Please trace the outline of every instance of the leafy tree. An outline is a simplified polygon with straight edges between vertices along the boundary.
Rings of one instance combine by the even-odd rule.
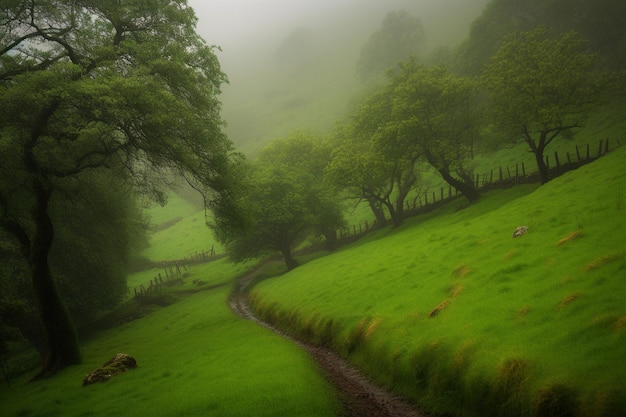
[[[344,190],[349,198],[366,201],[371,209],[378,225],[385,225],[387,221],[382,202],[388,200],[391,193],[387,179],[387,163],[379,158],[375,148],[370,140],[360,137],[355,133],[353,124],[339,125],[333,134],[333,139],[337,144],[332,154],[332,160],[325,173],[327,179],[338,188]]]
[[[385,220],[383,206],[387,211],[395,227],[400,226],[404,218],[405,200],[418,181],[417,166],[420,156],[415,147],[408,147],[404,136],[392,123],[390,110],[393,100],[393,91],[386,89],[367,98],[353,115],[352,124],[348,131],[344,130],[343,144],[336,151],[328,171],[329,177],[337,184],[347,189],[351,197],[367,200],[379,224],[384,224]]]
[[[426,37],[421,20],[412,16],[405,9],[388,13],[383,20],[381,28],[372,34],[366,44],[362,47],[357,65],[357,74],[364,80],[383,75],[384,71],[394,66],[400,61],[406,60],[409,56],[416,55],[424,48]]]
[[[477,19],[472,23],[469,36],[459,49],[455,68],[469,75],[480,75],[488,63],[490,58],[502,44],[504,37],[512,33],[529,31],[544,25],[557,33],[575,31],[590,42],[590,49],[600,54],[602,64],[615,69],[623,68],[626,61],[626,26],[623,21],[626,14],[626,2],[618,0],[491,0]]]
[[[251,168],[248,188],[238,201],[240,205],[240,211],[244,213],[245,224],[229,230],[222,229],[220,234],[230,256],[237,261],[280,252],[289,271],[299,266],[292,253],[294,245],[303,241],[310,233],[316,222],[311,204],[308,185],[312,184],[313,178],[297,177],[283,166],[276,166],[260,164]]]
[[[332,147],[329,141],[324,141],[312,134],[300,131],[289,133],[287,138],[275,140],[263,149],[259,156],[259,160],[270,165],[283,166],[299,175],[302,174],[309,175],[312,180],[309,186],[309,190],[312,212],[314,216],[314,232],[324,237],[326,247],[329,251],[336,249],[336,231],[344,225],[343,212],[338,200],[336,187],[324,179],[324,173],[331,160]]]
[[[418,65],[413,59],[400,64],[396,70],[390,74],[391,80],[390,87],[393,92],[392,119],[391,125],[406,142],[405,149],[417,149],[412,152],[422,155],[427,162],[436,169],[445,181],[459,191],[471,202],[477,200],[480,195],[474,184],[472,169],[467,167],[467,161],[472,157],[479,130],[480,116],[476,103],[476,87],[470,79],[455,76],[441,65],[430,68]]]
[[[126,278],[132,255],[144,247],[146,227],[141,222],[141,211],[129,185],[123,179],[111,177],[109,170],[94,170],[84,173],[78,178],[59,184],[50,204],[50,213],[55,227],[55,236],[49,257],[52,274],[61,298],[65,303],[74,322],[84,324],[102,310],[113,307],[127,294]],[[0,275],[0,287],[3,295],[0,299],[0,317],[4,324],[18,330],[41,354],[45,355],[45,346],[36,311],[31,307],[35,305],[25,262],[20,258],[18,249],[9,237],[2,234],[3,269]]]
[[[237,202],[240,212],[244,214],[244,222],[236,224],[221,221],[219,217],[216,225],[217,235],[225,244],[232,258],[236,260],[248,259],[277,252],[282,255],[289,271],[299,265],[292,252],[294,247],[309,237],[324,235],[328,249],[332,250],[335,246],[336,230],[344,224],[343,215],[333,189],[324,184],[322,175],[330,153],[330,148],[313,135],[297,132],[284,139],[276,140],[262,150],[257,161],[248,167],[245,188],[238,196]]]
[[[496,122],[503,132],[515,140],[520,138],[527,143],[535,157],[542,184],[549,181],[549,171],[543,156],[546,147],[559,137],[566,138],[570,137],[574,129],[582,127],[590,111],[601,100],[603,80],[594,71],[598,56],[587,52],[587,42],[574,32],[564,33],[553,39],[546,28],[538,28],[528,32],[515,33],[505,38],[503,45],[493,57],[483,76],[483,82],[490,95],[491,100],[490,105]]]
[[[59,183],[101,167],[123,171],[139,186],[159,197],[160,172],[184,172],[215,193],[217,202],[227,198],[229,169],[232,159],[232,146],[223,133],[218,94],[225,79],[213,50],[195,32],[196,17],[185,1],[125,0],[116,3],[99,1],[17,0],[3,6],[3,24],[0,30],[0,78],[3,87],[0,91],[0,136],[2,180],[0,184],[0,226],[16,239],[29,266],[32,284],[45,338],[46,354],[39,377],[45,377],[66,366],[80,362],[81,358],[73,323],[60,299],[53,279],[49,257],[58,225],[51,215],[52,204],[59,192]]]

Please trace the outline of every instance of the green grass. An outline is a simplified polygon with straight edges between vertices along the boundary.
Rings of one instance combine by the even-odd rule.
[[[263,316],[313,340],[329,343],[384,383],[434,411],[470,416],[487,414],[513,416],[540,415],[551,403],[561,411],[574,408],[583,416],[623,415],[626,408],[626,386],[622,380],[626,372],[626,288],[622,282],[626,274],[626,209],[623,198],[626,187],[626,146],[593,163],[567,174],[542,187],[532,185],[488,193],[479,203],[457,212],[453,204],[427,216],[414,218],[398,230],[382,230],[335,254],[311,262],[279,278],[262,282],[253,292],[256,307]],[[530,233],[514,240],[511,232],[519,225],[529,226]]]
[[[3,416],[29,417],[44,416],[221,416],[264,416],[287,415],[309,416],[336,415],[339,409],[330,389],[318,374],[309,356],[294,344],[251,322],[240,319],[231,312],[226,303],[229,287],[194,294],[166,308],[157,308],[147,316],[103,333],[83,345],[84,363],[64,370],[52,379],[27,384],[25,377],[13,382],[11,386],[0,386],[0,402]],[[138,368],[115,377],[103,384],[81,387],[83,376],[119,352],[132,354],[138,362]]]
[[[165,207],[155,206],[148,210],[151,226],[157,230],[149,236],[149,246],[141,255],[153,261],[162,261],[188,258],[203,251],[208,251],[212,248],[218,253],[223,253],[222,247],[216,240],[212,232],[206,225],[205,212],[196,208],[172,192]]]

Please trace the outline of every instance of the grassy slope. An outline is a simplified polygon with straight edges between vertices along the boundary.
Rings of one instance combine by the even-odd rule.
[[[167,204],[163,207],[155,206],[147,210],[151,226],[159,228],[156,232],[151,234],[149,238],[149,247],[141,254],[152,261],[161,261],[188,258],[197,252],[208,251],[213,247],[217,253],[223,253],[222,247],[215,239],[211,230],[206,225],[204,210],[199,210],[174,193],[170,193]]]
[[[598,161],[569,173],[543,187],[527,186],[490,193],[479,204],[455,213],[453,205],[429,216],[414,219],[399,230],[383,231],[333,255],[309,263],[280,278],[264,282],[254,290],[257,308],[268,318],[318,340],[332,339],[332,344],[390,386],[434,409],[462,415],[530,415],[543,398],[554,399],[562,411],[577,402],[583,415],[623,415],[626,408],[626,364],[626,312],[623,279],[626,274],[626,146]],[[513,228],[522,224],[529,226],[530,233],[518,239],[511,239]],[[428,317],[438,306],[443,307],[435,317]]]
[[[53,379],[28,384],[24,378],[0,388],[0,408],[3,416],[177,416],[260,416],[293,415],[306,416],[335,415],[338,407],[330,390],[317,373],[310,358],[295,345],[248,321],[241,320],[231,312],[225,302],[230,288],[226,286],[219,289],[195,294],[163,309],[158,309],[147,316],[103,333],[83,346],[84,363],[64,370]],[[82,388],[81,381],[85,375],[118,352],[128,353],[136,357],[139,367],[105,383]],[[212,273],[208,266],[197,273],[201,278]]]

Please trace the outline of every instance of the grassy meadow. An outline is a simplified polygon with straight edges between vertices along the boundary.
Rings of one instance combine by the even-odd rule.
[[[192,292],[197,287],[192,281],[220,274],[231,265],[222,260],[193,270],[183,286],[168,296],[181,298],[177,302],[164,308],[152,303],[145,306],[151,313],[142,318],[102,332],[83,344],[84,364],[66,369],[52,379],[30,383],[26,382],[29,374],[0,387],[0,408],[2,416],[28,417],[45,416],[144,416],[148,417],[183,416],[264,416],[287,415],[309,416],[336,415],[339,406],[325,382],[317,372],[308,354],[289,341],[275,336],[272,332],[249,321],[240,319],[231,312],[226,302],[230,289],[229,285],[208,291]],[[81,387],[82,377],[119,352],[131,354],[137,359],[138,367],[101,384]],[[157,304],[162,297],[156,297],[153,302]]]
[[[381,229],[332,254],[318,253],[299,258],[303,266],[285,274],[283,264],[274,264],[261,274],[262,281],[253,289],[253,303],[261,316],[304,338],[333,347],[381,383],[415,401],[427,410],[458,416],[626,416],[626,303],[626,194],[625,145],[597,161],[565,175],[544,186],[526,185],[488,193],[472,207],[458,200],[434,212],[408,220],[400,229]],[[35,370],[0,386],[0,415],[14,417],[73,416],[274,416],[279,415],[326,416],[339,415],[339,404],[306,353],[293,344],[252,323],[235,317],[226,303],[234,279],[255,267],[253,263],[233,264],[225,259],[188,268],[179,284],[143,301],[129,298],[119,309],[104,316],[82,342],[84,364],[67,368],[53,379],[28,383]],[[213,246],[222,253],[205,224],[203,211],[174,194],[166,206],[148,210],[153,232],[143,256],[155,262],[183,258]],[[81,388],[82,377],[120,351],[136,357],[139,367],[102,384]],[[607,107],[591,119],[588,130],[596,133],[577,136],[567,149],[606,137],[622,137],[621,112]],[[517,162],[527,150],[516,147],[476,162],[478,167]],[[152,280],[163,269],[155,268],[130,275],[127,283],[131,289]],[[369,217],[367,209],[360,207],[350,216],[357,223]],[[519,225],[529,226],[529,234],[512,240],[512,231]]]
[[[544,186],[528,185],[487,193],[479,203],[459,211],[455,202],[434,213],[409,220],[402,228],[381,230],[332,255],[316,259],[278,278],[264,281],[255,288],[251,297],[260,316],[308,339],[333,346],[387,386],[415,400],[429,410],[461,416],[514,416],[549,415],[611,416],[626,415],[626,288],[623,281],[626,276],[626,147],[621,147],[600,160],[568,173]],[[513,240],[514,228],[526,224],[530,233]]]

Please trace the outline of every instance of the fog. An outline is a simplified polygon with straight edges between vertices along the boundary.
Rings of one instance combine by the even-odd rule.
[[[222,89],[223,114],[228,124],[227,131],[230,137],[245,153],[252,154],[271,139],[284,136],[294,129],[307,129],[323,134],[329,130],[336,120],[343,117],[352,99],[366,87],[356,80],[355,67],[361,48],[373,32],[379,29],[386,13],[403,9],[421,19],[427,38],[427,51],[443,46],[454,47],[466,37],[471,23],[481,12],[489,0],[319,0],[315,2],[286,0],[190,0],[189,4],[194,8],[198,17],[198,32],[209,44],[219,46],[218,56],[230,83]]]

